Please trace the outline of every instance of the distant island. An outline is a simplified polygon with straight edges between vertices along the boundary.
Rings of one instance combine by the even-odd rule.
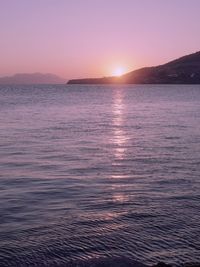
[[[119,77],[113,76],[98,78],[70,79],[67,83],[67,80],[58,76],[54,74],[48,73],[45,74],[41,73],[19,73],[12,76],[2,77],[0,79],[0,84],[67,84],[87,84],[200,84],[200,51],[195,53],[188,55],[182,57],[174,60],[162,65],[150,67],[146,67],[135,70],[125,74]]]
[[[200,51],[195,53],[191,54],[169,62],[165,64],[157,66],[151,67],[146,67],[130,72],[119,77],[107,77],[99,78],[77,79],[69,80],[67,84],[200,84]]]
[[[20,73],[12,76],[4,77],[0,78],[0,84],[65,84],[66,82],[66,80],[54,74],[46,73],[48,74],[36,73]]]

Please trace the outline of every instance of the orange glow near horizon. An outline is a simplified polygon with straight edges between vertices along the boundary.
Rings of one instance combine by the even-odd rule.
[[[112,77],[113,76],[119,77],[126,73],[126,71],[124,67],[120,66],[116,68],[115,68],[112,73]]]

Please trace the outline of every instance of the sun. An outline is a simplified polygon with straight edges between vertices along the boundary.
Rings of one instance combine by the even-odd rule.
[[[122,76],[125,72],[125,69],[123,67],[119,66],[120,67],[115,68],[112,73],[112,75],[118,77]]]

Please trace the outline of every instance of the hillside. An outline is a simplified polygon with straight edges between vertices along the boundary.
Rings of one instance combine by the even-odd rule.
[[[153,67],[147,67],[132,71],[120,77],[110,77],[87,79],[79,79],[69,80],[67,84],[110,84],[114,83],[131,84],[200,84],[200,51],[195,53],[191,54],[169,62],[165,64]]]

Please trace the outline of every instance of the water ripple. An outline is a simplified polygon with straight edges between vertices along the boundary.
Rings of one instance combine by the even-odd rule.
[[[135,266],[133,260],[141,261],[149,265],[161,261],[179,264],[192,261],[200,261],[199,213],[200,188],[199,177],[200,171],[199,156],[200,152],[199,139],[200,125],[199,115],[200,86],[146,86],[96,87],[45,86],[37,87],[0,87],[0,107],[5,116],[0,117],[0,163],[1,167],[0,180],[0,267],[94,266],[100,266],[106,262],[112,265],[125,263]]]

